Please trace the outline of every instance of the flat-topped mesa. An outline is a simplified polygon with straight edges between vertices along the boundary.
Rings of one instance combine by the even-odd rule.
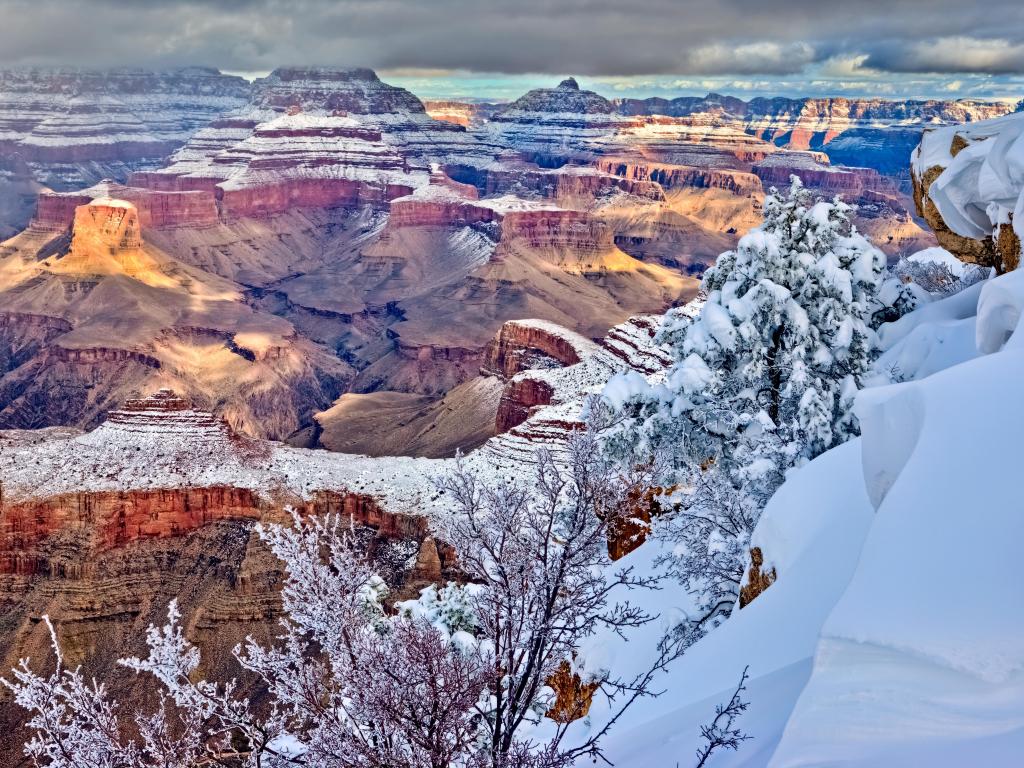
[[[253,85],[253,105],[282,111],[296,107],[306,111],[315,109],[357,114],[426,113],[422,102],[408,90],[384,83],[373,70],[365,68],[343,69],[320,67],[287,67],[274,70],[269,76],[256,80]]]
[[[75,210],[70,251],[71,256],[86,258],[102,254],[116,255],[124,252],[139,250],[142,246],[141,228],[137,210],[133,204],[128,201],[110,198],[98,198],[84,205],[78,206]]]
[[[390,229],[409,227],[454,227],[469,226],[496,221],[501,217],[495,210],[479,200],[479,193],[474,186],[457,182],[435,169],[431,174],[429,183],[416,189],[412,194],[400,197],[391,201],[388,225]]]

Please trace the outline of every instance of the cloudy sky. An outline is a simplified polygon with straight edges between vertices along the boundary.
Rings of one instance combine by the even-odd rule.
[[[0,66],[47,65],[167,67],[197,63],[244,74],[262,74],[279,65],[303,63],[371,67],[422,95],[515,97],[527,88],[573,73],[585,84],[610,95],[672,95],[716,90],[740,95],[785,94],[1019,98],[1024,95],[1024,2],[1018,0],[811,0],[295,0],[0,0]]]

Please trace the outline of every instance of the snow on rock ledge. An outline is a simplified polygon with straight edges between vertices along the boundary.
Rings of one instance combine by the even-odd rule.
[[[940,244],[963,260],[996,267],[1002,271],[1015,269],[1021,260],[1021,238],[1024,233],[1024,113],[1015,113],[994,119],[926,131],[912,156],[912,177],[915,201],[920,214],[933,229]]]

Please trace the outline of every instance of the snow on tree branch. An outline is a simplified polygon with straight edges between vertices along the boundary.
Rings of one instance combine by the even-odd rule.
[[[675,542],[673,572],[697,597],[704,614],[694,619],[690,629],[695,638],[730,613],[739,590],[750,535],[763,507],[791,469],[858,434],[858,425],[852,410],[854,397],[867,378],[877,343],[871,320],[878,307],[885,258],[849,221],[851,207],[839,200],[815,200],[795,176],[786,196],[773,190],[766,198],[763,224],[742,236],[736,249],[722,254],[703,279],[704,305],[668,312],[658,337],[671,348],[675,362],[663,381],[649,383],[636,373],[615,376],[591,413],[606,452],[624,466],[649,465],[660,467],[657,485],[674,489],[656,501],[667,513],[655,530]]]
[[[703,747],[697,751],[697,761],[696,768],[703,768],[716,749],[737,750],[743,741],[749,740],[751,737],[735,726],[735,721],[745,712],[749,705],[742,697],[749,674],[749,666],[744,668],[739,682],[729,701],[725,705],[717,704],[715,718],[708,724],[701,726],[701,734],[705,743]]]
[[[250,637],[233,651],[241,668],[260,681],[267,694],[258,704],[247,697],[252,683],[200,679],[200,650],[187,639],[177,602],[170,603],[165,624],[146,631],[147,656],[121,660],[120,665],[157,685],[158,705],[151,711],[126,712],[110,699],[103,684],[87,681],[79,670],[65,670],[54,628],[49,624],[58,667],[49,677],[36,674],[25,659],[4,684],[14,692],[16,702],[31,713],[29,724],[35,734],[24,750],[38,765],[62,768],[195,768],[208,765],[343,768],[561,768],[581,755],[600,756],[600,740],[631,701],[653,693],[652,680],[677,654],[677,637],[665,637],[647,671],[631,679],[617,679],[606,670],[589,668],[580,645],[600,629],[625,634],[653,619],[619,596],[630,589],[658,587],[655,580],[626,568],[613,571],[607,556],[607,527],[629,507],[628,482],[600,452],[592,435],[573,438],[566,469],[541,452],[532,484],[485,483],[461,469],[438,482],[453,510],[445,529],[468,583],[426,588],[420,598],[385,611],[387,588],[356,543],[356,535],[340,516],[292,516],[291,525],[256,525],[256,533],[284,565],[281,634],[269,648]],[[583,742],[563,747],[567,723],[541,738],[533,736],[553,698],[548,683],[554,671],[567,662],[616,704],[612,719]]]

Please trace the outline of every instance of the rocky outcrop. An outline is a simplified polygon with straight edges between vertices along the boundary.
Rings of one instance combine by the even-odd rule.
[[[660,327],[662,316],[654,315],[639,315],[631,318],[626,322],[613,327],[600,342],[601,346],[630,369],[646,374],[654,374],[664,370],[671,364],[672,358],[667,349],[659,345],[652,343]]]
[[[739,598],[739,607],[743,608],[774,583],[777,577],[776,569],[764,570],[764,557],[760,547],[753,547],[750,552],[751,563],[746,578],[745,583],[741,586]]]
[[[495,420],[495,434],[502,434],[521,424],[527,420],[537,407],[551,404],[554,390],[548,382],[533,378],[526,374],[517,376],[507,383],[502,393]]]
[[[83,348],[54,345],[46,350],[51,364],[57,362],[89,366],[105,366],[113,364],[136,363],[149,368],[161,368],[160,360],[151,355],[135,350],[104,347],[91,347]]]
[[[584,115],[607,115],[615,112],[615,108],[611,102],[593,91],[581,90],[576,79],[571,77],[562,81],[554,88],[544,88],[532,90],[510,104],[498,113],[497,120],[504,120],[509,113],[517,112],[556,113],[572,113]]]
[[[595,346],[593,342],[553,324],[533,320],[507,321],[486,349],[483,367],[485,373],[510,378],[520,372],[534,369],[569,366],[580,362],[583,357],[593,352]]]
[[[546,379],[539,372],[577,365],[584,359],[595,354],[598,348],[593,342],[552,324],[534,320],[506,322],[487,348],[482,371],[485,375],[497,375],[507,380],[500,399],[495,419],[495,433],[499,435],[507,433],[526,422],[540,407],[550,405],[555,395],[555,383]]]
[[[280,117],[257,126],[252,135],[216,158],[217,166],[231,171],[217,188],[224,215],[257,216],[285,211],[294,206],[324,208],[372,203],[383,204],[386,200],[411,191],[404,159],[384,142],[380,130],[345,116],[312,116],[299,113]]]
[[[1006,271],[1018,268],[1021,258],[1021,235],[1024,231],[1024,190],[1018,170],[1020,137],[1024,132],[1024,113],[1016,113],[1001,118],[926,131],[912,156],[912,179],[914,200],[919,214],[933,230],[939,243],[962,260]]]
[[[545,680],[546,684],[554,690],[556,697],[555,701],[545,714],[550,719],[557,723],[570,723],[586,716],[592,704],[593,697],[600,685],[600,681],[594,680],[584,683],[579,674],[575,671],[567,660],[563,660],[554,672]]]

